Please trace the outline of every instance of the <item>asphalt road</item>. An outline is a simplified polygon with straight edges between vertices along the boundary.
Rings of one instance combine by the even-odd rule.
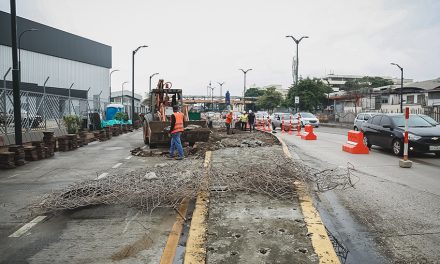
[[[432,155],[416,155],[409,158],[413,161],[413,167],[409,169],[400,168],[398,164],[399,158],[392,155],[389,151],[378,148],[373,148],[369,155],[354,155],[342,151],[342,145],[347,139],[347,129],[321,127],[315,130],[318,139],[314,141],[306,141],[292,135],[277,133],[287,144],[296,158],[304,160],[308,165],[318,170],[329,169],[346,170],[349,162],[355,169],[352,173],[351,180],[355,183],[353,188],[348,188],[329,191],[322,193],[317,192],[316,203],[327,227],[337,239],[341,241],[350,252],[346,263],[437,263],[440,258],[439,246],[440,242],[440,159]]]
[[[143,167],[151,163],[163,162],[163,158],[152,157],[148,159],[130,156],[130,150],[143,145],[141,130],[119,136],[105,142],[97,142],[70,152],[58,153],[52,158],[31,163],[13,170],[0,170],[0,263],[109,263],[113,261],[120,263],[158,263],[169,233],[176,218],[176,213],[171,209],[157,209],[154,214],[144,213],[136,209],[122,206],[97,206],[46,215],[36,215],[31,213],[29,206],[38,202],[43,195],[78,181],[100,178],[113,174],[124,173],[133,169]],[[21,233],[22,228],[31,227]]]

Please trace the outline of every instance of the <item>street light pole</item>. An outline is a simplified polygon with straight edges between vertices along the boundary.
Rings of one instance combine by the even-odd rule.
[[[222,94],[222,85],[226,82],[218,82],[218,83],[220,86],[220,97],[224,96]]]
[[[126,81],[122,83],[122,87],[121,98],[121,104],[123,105],[124,109],[125,112],[124,99],[124,86],[127,82],[128,83],[130,82]]]
[[[214,110],[214,105],[213,94],[214,94],[213,92],[215,88],[215,86],[214,88],[211,84],[211,82],[209,83],[209,87],[211,90],[211,107],[213,112]]]
[[[294,82],[295,86],[298,82],[298,78],[299,56],[299,50],[298,52],[299,47],[299,43],[300,43],[302,39],[306,38],[310,38],[307,36],[303,36],[298,40],[292,36],[288,35],[290,36],[285,36],[288,38],[292,38],[292,39],[296,44],[296,68],[294,74],[295,78]]]
[[[159,74],[160,73],[155,73],[149,76],[149,89],[150,105],[150,112],[152,112],[152,111],[153,106],[152,108],[153,101],[152,103],[153,99],[151,93],[151,81],[153,76],[154,78],[154,76]]]
[[[21,81],[21,50],[21,37],[27,32],[35,31],[39,31],[39,29],[33,28],[29,28],[31,29],[24,30],[24,31],[20,33],[18,41],[18,48],[19,52],[18,56],[19,72],[19,79],[21,83]]]
[[[146,45],[143,45],[136,48],[136,49],[132,51],[132,99],[131,101],[132,103],[131,116],[132,121],[134,117],[134,87],[135,83],[134,76],[135,56],[135,55],[141,48],[145,48],[149,46]]]
[[[110,79],[109,89],[110,87],[109,92],[109,103],[111,103],[111,89],[112,91],[111,87],[111,83],[112,83],[111,77],[114,72],[121,71],[118,69],[114,69],[116,70],[112,70],[110,73],[110,76],[109,81]]]
[[[401,73],[401,80],[400,97],[400,112],[403,113],[403,67],[402,67],[399,65],[395,63],[391,63],[391,65],[395,65],[396,66],[400,69]]]
[[[252,70],[253,69],[242,70],[244,69],[238,69],[241,70],[244,74],[244,83],[243,98],[243,102],[244,100],[246,89],[246,75],[248,71]]]

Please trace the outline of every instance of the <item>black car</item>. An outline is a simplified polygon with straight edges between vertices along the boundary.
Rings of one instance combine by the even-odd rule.
[[[362,131],[364,134],[364,142],[366,146],[370,148],[373,144],[384,148],[391,149],[394,154],[400,156],[403,154],[403,143],[405,124],[405,118],[403,114],[378,114],[363,124]],[[438,156],[440,156],[440,128],[432,125],[427,121],[418,115],[410,115],[408,122],[409,142],[409,151],[413,152],[428,153],[434,153]]]

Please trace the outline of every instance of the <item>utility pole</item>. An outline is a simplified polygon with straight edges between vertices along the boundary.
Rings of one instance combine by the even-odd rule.
[[[13,90],[13,94],[14,116],[15,140],[15,145],[22,145],[22,134],[21,111],[20,91],[19,76],[19,70],[17,52],[17,35],[16,12],[16,5],[15,0],[10,0],[11,18],[11,29],[12,51],[12,62],[13,66],[12,68]]]
[[[292,40],[296,43],[296,67],[291,67],[294,68],[295,68],[294,73],[295,78],[294,82],[295,86],[298,82],[298,77],[299,59],[298,54],[299,56],[299,50],[298,52],[299,47],[299,43],[300,43],[302,39],[306,38],[310,38],[307,36],[303,36],[298,40],[292,36],[288,35],[290,36],[285,36],[288,38],[292,38]],[[293,62],[294,64],[295,62],[295,61]]]

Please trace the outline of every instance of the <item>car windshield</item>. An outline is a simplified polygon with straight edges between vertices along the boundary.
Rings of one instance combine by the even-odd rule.
[[[432,125],[435,126],[440,124],[435,120],[429,116],[424,115],[420,115],[420,117],[422,117],[424,119]]]
[[[411,127],[432,127],[432,125],[424,119],[419,116],[410,115],[408,122],[408,126]],[[400,116],[393,116],[391,117],[394,123],[397,127],[405,127],[405,119],[403,115],[398,115]]]
[[[301,117],[306,118],[315,118],[315,116],[313,114],[309,113],[300,113]]]

